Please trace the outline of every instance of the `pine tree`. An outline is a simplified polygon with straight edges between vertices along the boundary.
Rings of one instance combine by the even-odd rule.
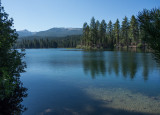
[[[100,44],[104,47],[105,46],[107,41],[106,40],[106,31],[107,25],[105,21],[106,20],[102,20],[100,26],[100,32],[99,30],[100,38]]]
[[[90,31],[89,38],[90,36],[90,41],[91,45],[90,43],[91,46],[95,45],[96,38],[97,34],[96,31],[97,33],[96,28],[96,24],[95,19],[96,18],[92,17],[90,25]]]
[[[160,62],[160,9],[155,8],[155,9],[150,10],[146,10],[146,9],[141,12],[139,12],[138,17],[138,18],[140,25],[140,29],[143,42],[144,40],[149,46],[149,47],[153,49],[154,50],[155,58],[159,64]]]
[[[119,43],[120,31],[120,27],[119,20],[117,19],[115,24],[114,25],[114,36],[115,40],[114,42],[118,47]]]
[[[83,37],[82,35],[83,38],[81,44],[82,45],[86,45],[86,42],[88,37],[86,27],[87,29],[88,24],[85,22],[83,25]]]
[[[130,23],[129,34],[131,41],[132,45],[134,42],[134,45],[137,45],[139,37],[139,31],[138,24],[138,20],[134,17],[136,16],[132,15]]]
[[[114,47],[113,44],[113,38],[114,40],[113,35],[113,28],[112,21],[110,20],[107,26],[107,33],[108,43],[111,49],[112,48]]]
[[[150,10],[146,10],[146,9],[141,12],[139,12],[138,16],[139,24],[140,22],[141,35],[143,39],[154,51],[159,53],[160,56],[160,17],[159,19],[160,15],[160,9],[155,9],[157,8]]]
[[[125,17],[122,22],[122,28],[121,29],[122,33],[122,37],[121,35],[122,39],[123,40],[125,41],[125,45],[128,47],[130,43],[129,40],[129,34],[128,36],[129,32],[129,24],[128,19],[125,15]]]
[[[82,45],[87,46],[91,43],[90,42],[89,33],[90,29],[87,23],[84,23],[83,28],[83,36]]]
[[[100,23],[97,19],[96,24],[96,31],[95,29],[96,33],[96,47],[100,42],[100,33],[99,35],[100,27]]]

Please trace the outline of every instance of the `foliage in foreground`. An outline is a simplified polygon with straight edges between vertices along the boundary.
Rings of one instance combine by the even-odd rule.
[[[160,53],[160,9],[155,9],[157,8],[150,10],[146,10],[146,9],[141,12],[139,12],[138,17],[138,19],[140,23],[140,27],[142,31],[142,38],[155,52]]]
[[[23,97],[25,97],[27,96],[26,91],[27,89],[23,87],[23,85],[21,81],[20,80],[20,73],[25,72],[24,70],[26,66],[25,62],[22,61],[23,56],[24,58],[24,53],[19,53],[18,50],[16,50],[12,48],[14,45],[17,39],[18,34],[17,36],[16,30],[12,29],[13,27],[13,19],[8,19],[8,15],[9,14],[5,13],[4,8],[3,8],[0,3],[0,114],[8,115],[11,114],[21,114],[25,109],[25,107],[20,103],[23,101]]]

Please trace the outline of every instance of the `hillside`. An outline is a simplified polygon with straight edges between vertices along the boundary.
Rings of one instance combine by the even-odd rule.
[[[19,35],[19,37],[27,37],[31,36],[44,37],[63,37],[73,35],[81,35],[82,33],[82,28],[52,28],[50,29],[45,31],[35,32],[31,32],[27,30],[17,31]]]
[[[19,35],[19,37],[23,37],[32,36],[36,34],[35,32],[31,32],[25,29],[26,30],[18,31],[17,32]]]

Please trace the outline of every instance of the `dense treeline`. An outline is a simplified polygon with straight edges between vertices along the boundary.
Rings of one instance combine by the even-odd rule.
[[[93,16],[89,25],[85,22],[83,26],[83,36],[81,44],[82,47],[89,48],[105,48],[122,47],[142,47],[142,42],[140,34],[141,30],[140,31],[139,24],[137,18],[133,15],[129,21],[127,17],[124,18],[121,25],[120,24],[119,20],[117,19],[115,23],[113,24],[111,20],[110,20],[108,24],[104,21],[106,20],[102,20],[101,23],[97,20],[97,22]]]
[[[133,15],[132,16],[130,19],[130,20],[125,16],[123,20],[120,25],[118,18],[115,23],[112,23],[111,19],[108,23],[108,24],[104,21],[106,20],[102,20],[101,23],[97,20],[97,22],[93,16],[90,23],[90,25],[89,25],[85,22],[83,26],[83,36],[82,38],[80,47],[82,48],[93,49],[102,48],[100,49],[109,48],[123,48],[136,47],[145,48],[146,46],[154,50],[159,56],[160,58],[160,9],[156,9],[148,10],[144,9],[141,13],[140,11],[137,18]]]
[[[16,45],[16,48],[75,48],[79,43],[80,45],[80,40],[81,36],[79,35],[72,35],[74,36],[58,37],[50,37],[46,38],[38,37],[25,37],[20,39]]]
[[[77,45],[79,47],[77,48],[91,49],[118,48],[130,48],[128,47],[134,48],[132,47],[138,48],[136,47],[143,48],[150,48],[154,50],[159,56],[160,48],[160,34],[160,10],[158,9],[146,10],[146,9],[141,12],[140,11],[137,17],[133,15],[129,20],[126,15],[120,24],[118,18],[114,24],[111,20],[107,23],[103,20],[100,22],[93,17],[91,20],[90,24],[84,23],[83,28],[83,35],[78,35],[63,37],[55,38],[57,37],[43,37],[45,38],[39,37],[30,37],[24,38],[18,41],[16,48],[65,48],[69,47],[74,49]]]

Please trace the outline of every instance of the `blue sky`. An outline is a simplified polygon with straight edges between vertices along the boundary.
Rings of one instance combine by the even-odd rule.
[[[121,22],[125,15],[129,18],[130,18],[132,14],[137,15],[140,10],[141,12],[144,8],[151,9],[156,7],[160,7],[160,0],[1,0],[6,12],[10,15],[8,16],[14,18],[14,28],[18,30],[29,29],[27,30],[34,31],[38,31],[45,30],[49,29],[53,27],[82,27],[83,23],[86,22],[90,23],[90,21],[91,17],[95,16],[95,19],[100,20],[105,19],[108,24],[109,19],[110,21],[111,19],[113,23],[118,18]]]

